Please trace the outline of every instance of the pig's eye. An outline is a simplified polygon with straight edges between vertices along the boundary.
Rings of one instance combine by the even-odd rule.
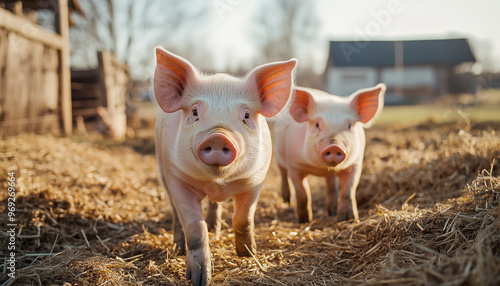
[[[316,122],[315,125],[315,127],[319,129],[320,127],[318,122]]]
[[[347,126],[347,130],[350,130],[351,129],[351,125],[350,122]]]
[[[193,109],[192,111],[192,115],[194,116],[198,116],[198,112],[197,109]]]
[[[248,127],[252,129],[255,129],[256,127],[255,123],[252,119],[251,116],[252,112],[247,108],[244,108],[240,114],[239,115],[240,120]]]

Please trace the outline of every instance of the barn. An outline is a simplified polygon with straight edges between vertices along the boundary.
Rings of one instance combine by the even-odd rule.
[[[97,52],[98,65],[95,69],[81,70],[71,69],[69,59],[70,51],[69,40],[70,26],[74,25],[72,14],[76,13],[85,16],[78,0],[56,0],[50,1],[28,0],[0,0],[0,136],[31,132],[36,133],[71,134],[75,125],[78,131],[96,129],[97,121],[110,130],[99,129],[104,133],[116,139],[124,139],[126,130],[126,96],[128,91],[129,77],[128,66],[118,61],[114,55],[106,51]],[[39,13],[43,12],[54,16],[54,24],[40,25]],[[97,114],[100,107],[104,108],[101,113]],[[99,121],[98,116],[106,117]]]
[[[72,133],[71,93],[69,51],[69,25],[71,21],[70,12],[81,12],[77,0],[40,1],[34,0],[17,1],[9,0],[0,0],[0,135],[11,135],[26,132],[68,134]],[[38,25],[38,10],[51,11],[55,16],[54,26],[51,31]]]
[[[331,41],[328,60],[325,71],[325,88],[330,93],[344,96],[350,94],[358,89],[373,86],[380,82],[385,82],[388,88],[386,95],[386,104],[392,104],[420,102],[433,99],[441,95],[453,92],[471,91],[475,90],[470,84],[462,85],[457,89],[454,83],[462,80],[464,76],[456,72],[456,67],[464,63],[475,63],[475,58],[466,39],[459,39],[418,40],[398,41]]]

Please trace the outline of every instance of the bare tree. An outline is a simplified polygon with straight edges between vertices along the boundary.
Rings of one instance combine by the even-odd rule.
[[[159,44],[175,47],[180,34],[187,29],[189,25],[200,24],[203,20],[207,6],[201,2],[192,0],[186,1],[164,0],[136,1],[132,0],[81,0],[81,5],[85,13],[85,17],[75,17],[75,27],[70,30],[72,65],[84,68],[97,65],[96,50],[107,50],[114,54],[120,61],[125,62],[129,65],[132,77],[138,79],[145,79],[150,75],[147,69],[153,61],[153,47]]]
[[[321,25],[315,10],[316,0],[275,0],[273,1],[262,1],[258,16],[255,18],[256,26],[254,34],[261,51],[260,61],[267,61],[284,60],[294,57],[299,58],[300,64],[298,70],[298,83],[305,86],[321,88],[322,82],[321,77],[314,72],[309,48],[317,45],[318,35],[317,31]]]
[[[469,42],[473,52],[476,58],[476,61],[479,65],[479,70],[482,72],[491,72],[495,70],[495,62],[493,52],[494,51],[493,46],[494,46],[491,39],[480,38],[471,36],[469,38]]]
[[[262,54],[262,58],[266,60],[281,60],[299,56],[302,52],[300,46],[305,47],[316,40],[317,36],[317,31],[320,24],[318,17],[315,11],[315,0],[275,0],[273,1],[262,1],[256,20],[257,28],[255,35],[260,43]]]

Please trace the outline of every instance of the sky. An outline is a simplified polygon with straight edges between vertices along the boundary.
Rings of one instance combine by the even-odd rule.
[[[323,73],[328,53],[328,42],[332,40],[339,41],[346,40],[402,40],[452,38],[468,38],[477,59],[487,59],[485,68],[500,70],[500,0],[494,0],[332,0],[317,0],[315,10],[320,23],[318,38],[313,45],[307,45],[300,53],[308,55],[308,60],[312,61],[316,72]],[[211,20],[208,27],[207,45],[213,54],[215,69],[224,69],[246,64],[259,53],[252,44],[252,20],[258,12],[260,0],[210,0],[212,3]],[[481,72],[481,64],[476,64],[473,70]]]

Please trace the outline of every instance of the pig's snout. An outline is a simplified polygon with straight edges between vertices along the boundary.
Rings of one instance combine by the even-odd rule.
[[[230,164],[235,160],[237,153],[237,148],[233,143],[228,137],[221,133],[213,133],[206,138],[199,146],[197,152],[199,158],[204,164],[209,165],[226,166]]]
[[[346,157],[346,152],[339,146],[335,144],[334,144],[327,146],[321,153],[321,157],[324,162],[330,165],[337,165],[341,163]]]

